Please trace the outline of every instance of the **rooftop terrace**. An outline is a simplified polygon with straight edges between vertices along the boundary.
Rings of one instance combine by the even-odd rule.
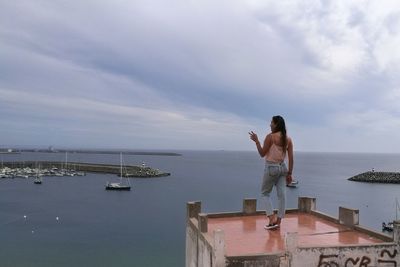
[[[400,262],[399,250],[400,238],[400,222],[395,222],[394,233],[390,236],[359,226],[359,214],[357,210],[339,207],[339,218],[334,218],[315,210],[316,204],[315,198],[304,198],[299,198],[299,209],[288,210],[280,228],[275,230],[265,230],[264,226],[269,222],[264,211],[256,211],[256,199],[244,199],[243,204],[243,210],[239,212],[229,212],[209,214],[201,213],[201,202],[190,202],[187,206],[188,216],[187,220],[186,267],[225,266],[313,266],[317,267],[342,266],[398,266]]]

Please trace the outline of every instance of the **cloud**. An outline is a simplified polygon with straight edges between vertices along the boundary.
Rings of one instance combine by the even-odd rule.
[[[168,148],[253,149],[246,133],[253,128],[260,132],[266,131],[271,115],[283,114],[299,141],[301,150],[353,149],[358,151],[364,147],[346,142],[359,129],[363,129],[359,139],[365,141],[372,136],[390,136],[400,127],[397,122],[398,112],[399,57],[400,5],[395,1],[246,1],[123,1],[97,1],[73,2],[40,0],[35,2],[13,1],[0,3],[0,100],[1,124],[8,130],[0,135],[5,144],[30,143],[42,143],[53,139],[53,145],[127,146],[131,147]],[[320,140],[314,144],[306,133],[311,129],[322,136],[335,134],[335,144],[329,145]],[[379,119],[380,131],[372,131],[365,125]],[[27,128],[36,130],[32,138],[23,130]],[[111,141],[109,136],[114,133],[121,137]],[[392,143],[393,147],[400,148],[400,144]]]

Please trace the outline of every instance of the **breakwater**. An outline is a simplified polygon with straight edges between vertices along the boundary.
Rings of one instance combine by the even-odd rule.
[[[49,169],[56,168],[72,170],[84,172],[109,173],[119,175],[121,174],[121,166],[119,165],[104,164],[90,163],[86,163],[68,162],[68,165],[64,162],[48,161],[19,161],[17,162],[2,162],[2,168],[7,167],[12,169],[19,168],[38,168]],[[170,173],[161,171],[147,166],[124,165],[122,168],[122,176],[125,177],[147,178],[169,176]]]
[[[398,172],[385,172],[369,171],[353,176],[347,180],[360,182],[379,183],[400,183],[400,173]]]

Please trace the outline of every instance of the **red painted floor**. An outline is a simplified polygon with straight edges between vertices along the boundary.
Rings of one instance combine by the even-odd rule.
[[[249,254],[258,254],[278,252],[285,250],[285,232],[298,232],[298,242],[299,246],[317,246],[334,245],[363,244],[382,243],[384,241],[350,229],[342,225],[336,224],[309,214],[301,213],[292,213],[287,215],[282,221],[281,228],[274,230],[265,230],[264,225],[269,222],[265,215],[221,218],[208,218],[208,234],[212,236],[214,230],[219,229],[223,230],[225,235],[226,256],[237,256]]]

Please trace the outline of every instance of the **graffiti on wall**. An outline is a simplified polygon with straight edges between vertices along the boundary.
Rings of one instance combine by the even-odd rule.
[[[344,263],[344,267],[372,267],[372,261],[370,257],[366,255],[354,258],[352,257],[346,257]],[[377,261],[379,267],[379,264],[386,264],[383,266],[390,266],[387,264],[392,264],[393,267],[397,267],[397,262],[395,259],[398,253],[398,252],[395,248],[392,252],[386,249],[380,250],[379,256]],[[321,254],[319,258],[318,267],[341,267],[338,262],[339,255],[335,254],[327,255]]]

